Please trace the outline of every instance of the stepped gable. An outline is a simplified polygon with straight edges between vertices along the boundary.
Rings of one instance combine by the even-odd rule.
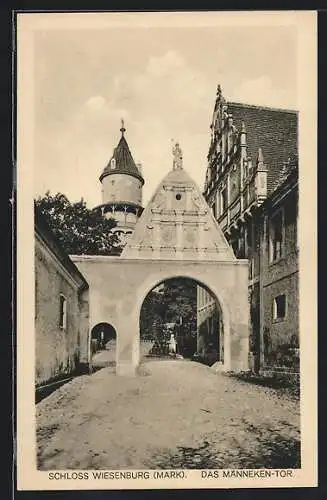
[[[147,259],[186,260],[206,260],[227,261],[236,260],[233,252],[211,212],[197,185],[182,168],[179,160],[175,160],[173,170],[169,172],[159,185],[137,223],[133,234],[122,252],[121,257],[126,259],[141,258]]]

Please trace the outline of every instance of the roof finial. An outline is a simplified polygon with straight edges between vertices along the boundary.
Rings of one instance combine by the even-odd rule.
[[[264,163],[264,159],[262,149],[260,146],[258,149],[257,163],[262,163],[262,164]]]
[[[120,130],[122,134],[123,137],[124,135],[124,133],[126,130],[124,126],[124,120],[122,117],[121,122],[121,126]]]
[[[142,175],[142,164],[141,162],[137,162],[136,165],[138,169],[140,174]]]
[[[178,142],[176,142],[172,149],[173,155],[173,169],[182,169],[183,167],[183,156],[182,151]]]

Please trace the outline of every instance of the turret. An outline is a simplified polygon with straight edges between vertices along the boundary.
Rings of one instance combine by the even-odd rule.
[[[100,205],[103,215],[109,218],[114,218],[117,222],[117,227],[113,229],[120,237],[122,245],[126,242],[126,238],[132,234],[136,223],[143,210],[142,205],[142,190],[144,183],[144,179],[140,169],[137,166],[133,158],[126,140],[125,135],[126,130],[122,119],[122,125],[120,130],[121,136],[118,144],[114,150],[110,159],[99,178],[102,185],[102,205]]]

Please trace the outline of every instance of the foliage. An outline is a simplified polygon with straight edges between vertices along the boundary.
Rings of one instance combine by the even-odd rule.
[[[149,293],[143,303],[141,314],[141,334],[142,338],[152,338],[165,335],[165,331],[163,325],[166,323],[176,323],[178,326],[182,317],[182,329],[186,330],[189,334],[196,332],[197,304],[197,284],[193,280],[184,278],[174,278],[167,281]]]
[[[39,197],[35,202],[36,206],[45,219],[52,231],[64,250],[69,254],[82,255],[80,254],[93,255],[100,255],[119,254],[121,249],[118,245],[118,241],[117,236],[109,232],[116,226],[116,221],[104,218],[100,211],[92,210],[88,209],[83,199],[75,203],[71,203],[66,196],[60,193],[53,195],[48,191],[44,197]]]

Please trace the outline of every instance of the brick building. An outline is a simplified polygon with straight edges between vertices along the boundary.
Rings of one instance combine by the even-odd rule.
[[[89,316],[88,283],[74,264],[61,248],[37,208],[35,207],[35,335],[35,382],[37,387],[87,369],[89,361]]]
[[[231,246],[237,258],[249,259],[249,296],[251,316],[250,351],[250,363],[256,371],[264,369],[298,371],[299,324],[298,317],[298,256],[297,233],[298,179],[297,148],[297,128],[298,116],[296,111],[277,109],[227,102],[218,86],[211,127],[211,139],[203,194]]]

